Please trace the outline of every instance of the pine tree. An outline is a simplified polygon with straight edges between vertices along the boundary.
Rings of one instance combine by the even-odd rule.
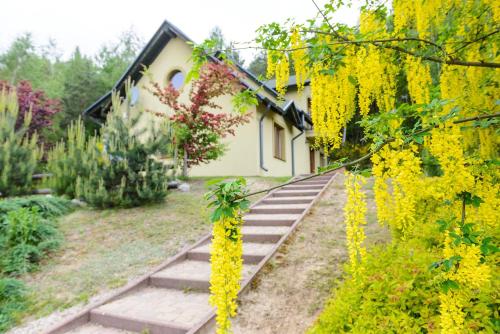
[[[34,172],[41,155],[41,151],[37,145],[37,137],[36,133],[29,137],[28,131],[31,120],[31,113],[25,114],[23,123],[16,128],[16,123],[19,112],[19,108],[16,95],[14,91],[0,90],[0,196],[22,194],[30,190],[32,182],[32,176]]]
[[[48,185],[53,191],[59,195],[65,195],[75,199],[76,196],[76,182],[79,177],[87,177],[90,173],[93,162],[99,159],[101,153],[99,149],[102,145],[99,141],[99,136],[86,136],[86,131],[82,120],[79,117],[75,122],[71,123],[67,131],[67,136],[55,145],[48,155],[47,168],[52,175],[48,180]]]
[[[107,117],[106,123],[101,130],[101,140],[103,144],[99,159],[86,160],[89,165],[89,175],[77,177],[76,187],[78,195],[93,206],[100,207],[108,207],[119,206],[126,207],[135,206],[164,199],[167,193],[167,168],[164,163],[160,161],[156,155],[167,155],[172,153],[171,137],[168,122],[156,128],[152,122],[146,127],[141,127],[139,123],[143,114],[139,108],[130,104],[130,82],[126,90],[126,99],[122,102],[118,93],[114,93],[112,99],[112,107]]]

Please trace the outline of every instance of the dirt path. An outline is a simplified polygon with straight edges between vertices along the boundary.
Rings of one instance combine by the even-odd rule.
[[[346,198],[343,175],[339,175],[312,211],[303,221],[294,235],[275,256],[260,275],[254,287],[242,297],[238,316],[233,321],[234,333],[241,334],[264,333],[304,333],[316,318],[333,288],[342,277],[343,265],[347,258],[345,242],[345,228],[343,222],[343,208]],[[375,209],[373,201],[372,185],[369,181],[367,196],[368,206],[366,234],[368,244],[387,241],[390,234],[376,223]]]

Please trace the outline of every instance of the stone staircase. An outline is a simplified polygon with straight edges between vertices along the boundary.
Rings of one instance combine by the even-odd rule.
[[[142,333],[159,334],[214,333],[214,311],[208,302],[209,295],[210,257],[210,243],[211,235],[207,235],[194,245],[182,251],[150,273],[131,283],[107,299],[91,306],[75,316],[45,332],[47,334],[71,333],[76,334],[89,334]],[[243,256],[244,262],[241,295],[252,280],[292,232],[332,180],[335,174],[330,174],[298,182],[273,191],[255,203],[244,217],[244,224],[242,228],[243,240]]]

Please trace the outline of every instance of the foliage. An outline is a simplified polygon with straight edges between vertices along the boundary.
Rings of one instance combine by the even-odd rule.
[[[102,46],[96,56],[95,64],[99,71],[99,79],[106,90],[114,86],[116,82],[123,74],[133,61],[141,49],[144,44],[144,42],[132,28],[121,33],[117,41]]]
[[[283,25],[271,23],[260,28],[256,40],[267,52],[268,74],[276,78],[276,89],[283,97],[288,79],[288,64],[292,59],[296,73],[306,73],[297,77],[299,89],[307,79],[311,79],[312,117],[317,146],[328,152],[340,148],[344,128],[359,112],[364,133],[363,141],[372,150],[357,162],[371,159],[375,180],[374,191],[379,223],[388,225],[393,233],[393,249],[398,257],[390,254],[391,248],[375,251],[375,257],[369,254],[366,261],[352,260],[351,266],[365,270],[364,274],[349,278],[349,285],[342,288],[319,321],[326,324],[323,332],[435,332],[450,333],[498,331],[498,324],[489,321],[499,315],[491,304],[495,299],[492,283],[498,275],[497,254],[500,197],[498,191],[498,108],[498,27],[500,18],[497,4],[493,1],[376,1],[366,1],[360,12],[359,26],[351,27],[330,21],[329,17],[341,7],[352,2],[331,0],[327,3],[316,18],[299,25],[290,19]],[[410,297],[416,297],[409,306],[405,303],[392,306],[389,293],[372,295],[368,293],[377,273],[385,272],[392,263],[398,270],[413,264],[403,257],[414,248],[420,273],[433,255],[440,258],[436,268],[423,274],[422,279],[407,283],[399,276],[385,283],[386,287],[402,292],[411,284]],[[440,220],[445,228],[433,235],[420,233]],[[353,227],[352,200],[346,206],[348,233]],[[345,164],[360,169],[355,160]],[[422,167],[422,162],[434,164],[433,168]],[[427,299],[433,301],[432,307],[425,309]]]
[[[103,85],[99,73],[99,69],[91,58],[83,55],[77,47],[69,60],[66,64],[64,72],[62,100],[64,112],[59,113],[56,121],[58,130],[59,130],[54,139],[58,139],[64,135],[68,126],[74,121],[78,119],[84,110],[94,102],[110,88]]]
[[[59,197],[39,195],[33,195],[35,196],[19,197],[10,198],[8,199],[0,200],[0,223],[4,220],[9,212],[18,210],[22,208],[37,208],[38,212],[42,218],[47,219],[53,218],[64,215],[72,210],[72,206],[70,201]]]
[[[223,108],[213,100],[226,95],[232,95],[236,106],[243,108],[256,103],[253,97],[246,92],[240,84],[231,67],[222,63],[208,62],[201,68],[198,79],[193,82],[189,96],[190,104],[179,102],[180,92],[170,85],[162,89],[158,83],[152,83],[152,92],[161,102],[169,107],[174,112],[170,119],[174,126],[177,145],[185,155],[184,164],[184,171],[189,167],[214,160],[221,156],[224,151],[224,146],[220,139],[230,134],[234,136],[234,128],[249,121],[248,114],[239,113],[234,115],[222,112],[216,113],[206,109],[218,110]],[[166,117],[164,113],[156,112],[155,116]]]
[[[100,137],[95,140],[97,146],[87,148],[93,151],[94,159],[87,159],[85,170],[88,174],[77,176],[76,187],[77,196],[83,199],[92,205],[101,208],[119,206],[124,207],[137,206],[145,203],[156,202],[164,199],[167,193],[167,166],[162,162],[158,160],[159,155],[167,155],[172,153],[171,131],[167,122],[157,127],[151,122],[148,127],[139,124],[140,119],[143,114],[136,106],[131,106],[129,92],[131,83],[127,84],[126,99],[122,102],[117,92],[113,94],[111,111],[108,113],[106,123],[101,129]]]
[[[49,99],[46,95],[44,91],[33,89],[31,83],[27,81],[20,81],[16,87],[12,86],[4,81],[0,81],[0,90],[4,90],[7,92],[15,92],[17,97],[19,110],[15,128],[18,129],[23,128],[24,120],[29,113],[31,116],[31,121],[29,125],[27,135],[32,136],[37,132],[40,144],[44,144],[46,141],[45,134],[52,125],[52,121],[55,115],[60,112],[60,102],[55,99]]]
[[[378,246],[368,251],[364,267],[364,274],[358,277],[346,276],[343,284],[332,293],[333,298],[329,302],[311,329],[308,333],[342,333],[346,332],[359,333],[417,333],[436,332],[439,327],[439,289],[432,283],[433,275],[428,269],[428,264],[436,260],[437,256],[421,245],[395,244],[387,247]]]
[[[6,81],[11,85],[16,86],[22,81],[27,81],[31,83],[35,90],[41,90],[47,93],[50,98],[60,98],[62,93],[62,72],[64,65],[60,60],[61,54],[53,40],[49,40],[47,44],[40,47],[35,46],[31,33],[24,33],[15,39],[9,47],[4,53],[0,54],[0,79]]]
[[[51,109],[61,110],[55,116],[49,131],[39,131],[40,139],[47,144],[55,143],[64,137],[67,128],[71,122],[75,121],[87,107],[112,88],[135,57],[143,43],[132,29],[123,33],[117,40],[102,46],[94,57],[83,55],[78,46],[68,60],[61,59],[61,54],[54,40],[49,40],[47,44],[39,46],[34,44],[31,34],[27,33],[16,38],[5,52],[0,53],[0,80],[4,80],[12,86],[18,86],[23,81],[29,82],[33,88],[33,92],[44,91],[48,97],[62,101],[56,106],[52,104]],[[89,135],[93,134],[92,122],[85,125]],[[39,92],[34,95],[39,100]],[[33,111],[33,117],[35,122],[35,111]],[[44,101],[50,100],[44,97]]]
[[[265,77],[265,76],[267,72],[267,61],[266,54],[263,52],[259,52],[249,64],[247,68],[248,72],[249,71],[257,77]]]
[[[243,248],[241,230],[243,213],[248,209],[249,200],[239,198],[247,193],[245,187],[247,182],[242,177],[237,180],[215,184],[210,192],[206,194],[206,198],[210,200],[209,207],[215,207],[210,220],[214,223],[211,251],[210,300],[210,304],[216,308],[217,334],[229,333],[231,326],[230,318],[236,315],[237,305],[236,301],[240,287],[240,283],[242,276],[243,258],[242,260]]]
[[[61,234],[53,222],[54,218],[63,215],[71,210],[70,202],[60,198],[49,196],[30,196],[0,200],[0,332],[6,330],[14,324],[17,314],[23,311],[26,307],[26,292],[24,286],[21,282],[11,278],[4,278],[3,275],[18,275],[36,269],[38,262],[50,252],[58,248],[62,240]]]
[[[15,92],[7,92],[4,88],[0,92],[0,193],[2,196],[9,195],[15,195],[24,193],[30,190],[32,182],[32,176],[34,172],[41,154],[37,144],[37,134],[29,136],[28,132],[32,117],[31,113],[25,114],[23,122],[16,128],[19,112],[19,107]]]
[[[26,308],[26,302],[25,298],[26,294],[26,290],[22,282],[11,278],[0,278],[0,332],[4,332],[14,324],[16,314],[20,312]]]
[[[215,51],[223,51],[227,55],[229,60],[241,66],[243,65],[244,61],[238,51],[234,47],[234,43],[226,41],[224,36],[220,27],[216,26],[210,31],[209,40],[215,41],[214,47]]]
[[[31,208],[21,208],[7,213],[0,227],[1,236],[0,245],[0,252],[2,260],[0,262],[0,269],[2,273],[11,274],[22,274],[33,270],[38,262],[49,252],[58,248],[62,239],[61,235],[54,224],[50,221],[43,218],[38,211],[37,207]]]
[[[53,149],[48,154],[47,165],[47,169],[52,175],[48,178],[47,183],[54,192],[59,195],[65,195],[71,198],[76,198],[76,186],[78,177],[85,177],[91,174],[92,162],[100,157],[98,138],[94,136],[87,137],[84,124],[80,118],[76,121],[71,123],[67,130],[67,136],[55,145]]]

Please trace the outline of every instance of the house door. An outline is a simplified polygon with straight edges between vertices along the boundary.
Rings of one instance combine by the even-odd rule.
[[[315,152],[314,150],[310,150],[310,173],[315,173],[316,169],[315,162]]]

